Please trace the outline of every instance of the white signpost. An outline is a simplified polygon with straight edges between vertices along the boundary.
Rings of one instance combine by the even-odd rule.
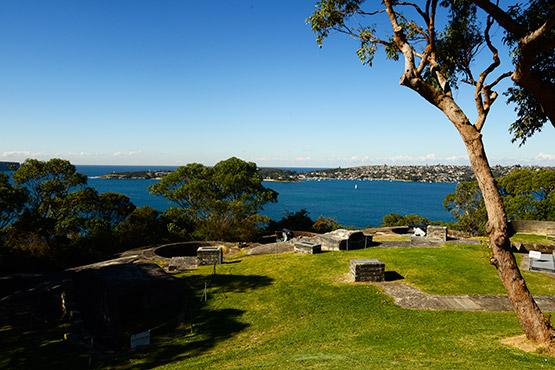
[[[131,335],[130,340],[130,348],[133,349],[142,346],[146,346],[150,344],[150,331],[147,331],[133,335]]]
[[[529,258],[532,259],[542,259],[542,255],[541,252],[537,251],[529,251]]]

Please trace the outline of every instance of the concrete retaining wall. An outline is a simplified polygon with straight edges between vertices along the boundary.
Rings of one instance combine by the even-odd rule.
[[[549,221],[522,220],[510,221],[510,223],[515,231],[515,232],[520,233],[527,233],[543,235],[550,235],[555,236],[555,222]]]

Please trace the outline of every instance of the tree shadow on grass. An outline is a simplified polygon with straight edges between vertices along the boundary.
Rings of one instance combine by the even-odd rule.
[[[100,364],[102,368],[135,369],[150,369],[167,364],[181,361],[200,356],[208,352],[218,343],[225,340],[247,328],[248,324],[240,322],[240,316],[246,311],[235,309],[230,309],[214,310],[204,309],[202,313],[202,317],[198,317],[200,322],[196,323],[193,328],[194,332],[190,335],[190,331],[182,336],[169,341],[143,348],[132,354]]]
[[[73,369],[86,368],[88,361],[87,353],[75,344],[67,341],[63,341],[63,331],[59,328],[49,325],[43,324],[41,325],[34,325],[33,329],[27,328],[7,326],[0,328],[0,369],[18,370],[37,369]]]
[[[166,364],[181,361],[203,355],[215,347],[218,343],[226,340],[247,328],[249,324],[241,322],[241,317],[246,311],[233,308],[217,309],[220,305],[218,301],[228,299],[227,294],[240,293],[247,293],[259,288],[271,285],[274,280],[266,276],[252,275],[223,275],[215,274],[208,276],[204,275],[186,276],[180,279],[188,288],[188,305],[185,315],[185,329],[183,335],[177,337],[170,341],[160,343],[140,349],[137,353],[115,359],[98,365],[108,368],[129,369],[149,369]],[[203,302],[204,286],[208,287],[206,297],[209,302]]]

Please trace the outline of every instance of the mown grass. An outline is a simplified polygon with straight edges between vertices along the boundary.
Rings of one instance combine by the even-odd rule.
[[[93,360],[92,368],[101,369],[253,369],[265,368],[280,369],[476,369],[555,368],[555,359],[540,354],[526,353],[500,343],[501,339],[523,333],[514,313],[405,310],[395,305],[375,284],[353,283],[349,275],[350,259],[379,259],[383,261],[390,276],[397,276],[399,282],[411,284],[431,294],[505,294],[495,269],[488,262],[488,248],[480,246],[447,244],[441,248],[371,248],[363,250],[312,255],[287,254],[236,258],[218,267],[214,276],[211,265],[175,276],[196,294],[190,305],[196,308],[191,322],[186,323],[186,334],[113,359]],[[31,331],[24,331],[9,327],[0,329],[0,369],[75,369],[88,368],[88,352],[60,338],[68,327],[46,327]],[[548,275],[522,271],[533,294],[555,294],[555,279]],[[208,301],[199,302],[207,282]]]
[[[352,282],[349,276],[349,260],[354,259],[378,258],[385,263],[387,271],[394,271],[403,277],[400,281],[415,285],[428,293],[441,294],[504,294],[494,267],[487,263],[487,249],[479,246],[459,246],[455,244],[440,248],[370,248],[365,250],[307,255],[292,254],[244,257],[218,267],[214,276],[212,267],[204,267],[192,272],[176,275],[201,295],[208,281],[208,301],[201,303],[193,321],[194,333],[163,343],[152,346],[132,355],[96,364],[97,367],[126,369],[149,369],[159,366],[163,369],[256,369],[261,368],[284,369],[404,369],[408,368],[443,369],[449,368],[480,369],[554,368],[555,359],[538,354],[525,353],[500,343],[500,339],[523,333],[514,313],[405,310],[397,306],[376,285]],[[546,275],[524,272],[533,294],[555,294],[554,279]]]
[[[410,237],[404,236],[377,236],[373,237],[373,239],[374,242],[390,241],[410,241]]]
[[[548,238],[544,235],[526,234],[515,234],[514,236],[510,238],[512,242],[532,243],[547,244],[555,244],[555,242],[552,238]]]

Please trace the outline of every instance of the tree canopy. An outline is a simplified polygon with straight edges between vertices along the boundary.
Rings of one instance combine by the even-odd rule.
[[[526,220],[555,221],[555,171],[544,169],[540,170],[518,169],[509,174],[497,179],[498,188],[502,196],[509,220]],[[485,227],[488,220],[484,200],[477,181],[459,183],[456,188],[455,193],[448,194],[444,200],[443,205],[457,220],[453,226],[460,230],[476,234],[485,234]]]
[[[483,10],[505,30],[505,42],[512,48],[513,62],[515,67],[511,74],[511,78],[517,86],[509,88],[507,92],[508,102],[516,104],[517,120],[510,126],[510,130],[513,135],[513,141],[518,141],[522,144],[536,132],[540,131],[545,123],[549,120],[555,126],[555,71],[555,5],[552,0],[533,0],[523,3],[505,1],[499,6],[487,0],[470,0]]]
[[[197,163],[193,163],[180,167],[158,183],[150,186],[149,190],[151,194],[161,196],[174,203],[180,208],[181,212],[170,208],[165,214],[174,217],[184,217],[194,223],[198,232],[197,237],[216,240],[225,239],[237,239],[246,232],[252,231],[257,223],[265,220],[257,215],[266,203],[277,201],[277,192],[262,186],[262,178],[257,172],[256,164],[233,157],[226,160],[219,162],[213,167],[208,167]]]
[[[58,159],[43,161],[28,158],[10,177],[6,174],[0,173],[0,266],[6,271],[16,271],[24,265],[26,269],[44,269],[71,266],[109,256],[121,247],[115,240],[113,233],[116,226],[124,221],[136,208],[125,195],[110,192],[99,195],[95,189],[87,186],[87,176],[77,172],[75,168],[69,161]]]

